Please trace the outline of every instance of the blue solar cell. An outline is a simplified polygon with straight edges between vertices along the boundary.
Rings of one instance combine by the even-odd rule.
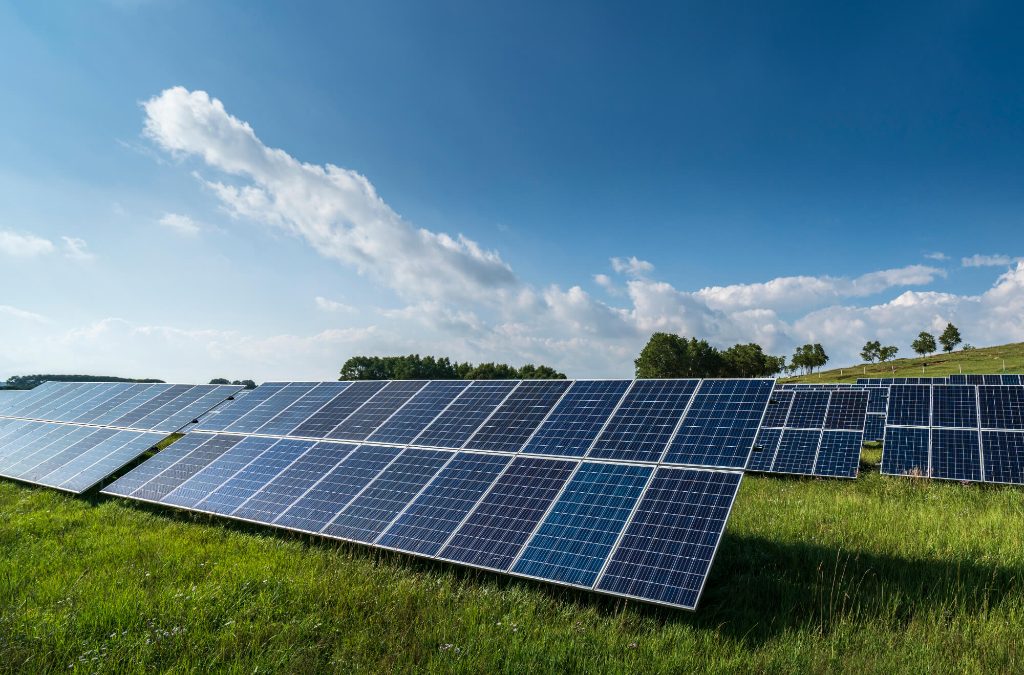
[[[366,438],[424,387],[426,381],[394,381],[389,383],[379,392],[354,412],[343,422],[328,434],[328,438],[360,441]]]
[[[786,429],[783,433],[780,441],[772,471],[783,473],[809,474],[813,472],[816,455],[821,439],[822,432],[817,430],[808,430]]]
[[[283,439],[274,444],[266,450],[254,461],[220,486],[197,504],[196,508],[221,515],[231,515],[234,511],[268,483],[313,445],[313,441],[305,441],[290,439]]]
[[[754,449],[751,454],[747,469],[751,471],[770,471],[774,461],[783,429],[775,428],[761,428],[755,441]]]
[[[305,382],[290,383],[244,415],[223,429],[226,433],[253,433],[310,392],[315,387],[315,383]]]
[[[550,415],[541,425],[522,451],[526,453],[582,457],[591,445],[631,383],[625,380],[594,380],[590,381],[576,381],[553,409]]]
[[[513,572],[530,576],[590,588],[595,581],[649,479],[653,469],[646,466],[584,463],[569,482],[513,567]]]
[[[342,461],[307,493],[290,507],[275,521],[276,525],[317,533],[326,525],[401,452],[401,448],[361,445]]]
[[[66,450],[69,446],[74,445],[94,434],[97,428],[69,425],[62,428],[67,432],[54,437],[50,442],[39,445],[34,445],[32,450],[27,452],[23,450],[15,460],[8,458],[0,462],[3,467],[2,474],[17,478],[23,478],[24,474],[39,464]]]
[[[353,446],[347,444],[325,443],[309,444],[308,450],[270,481],[232,513],[232,517],[267,523],[271,523],[292,504],[301,497],[342,460],[354,450]]]
[[[1005,385],[1019,385],[1023,384],[1020,375],[1000,375],[1000,384]]]
[[[118,391],[107,397],[102,406],[91,408],[75,417],[67,420],[80,423],[90,423],[94,419],[110,412],[135,397],[141,392],[150,387],[150,385],[144,384],[124,384]],[[121,415],[116,415],[114,419]]]
[[[967,380],[967,376],[962,374],[955,374],[947,376],[947,384],[958,385],[963,385],[968,384]]]
[[[256,429],[255,433],[267,435],[287,435],[295,428],[315,413],[350,385],[349,381],[341,382],[326,382],[320,383],[290,406],[280,412],[262,426]]]
[[[997,483],[1024,484],[1024,434],[1017,432],[991,431],[982,431],[983,454],[986,480]]]
[[[128,497],[133,495],[137,490],[160,474],[165,470],[187,456],[197,448],[213,438],[207,435],[196,434],[185,436],[161,451],[129,472],[113,483],[105,487],[102,492],[106,494]]]
[[[765,412],[764,418],[761,426],[768,428],[780,428],[785,426],[785,422],[789,413],[789,409],[793,399],[793,391],[789,390],[780,391],[776,390],[772,394]]]
[[[830,397],[830,392],[821,390],[799,390],[794,393],[794,397],[786,423],[786,427],[792,429],[822,429],[824,422]]]
[[[977,430],[934,428],[931,435],[932,469],[931,475],[936,478],[941,478],[970,481],[981,481],[981,462],[979,450],[979,435]]]
[[[663,459],[665,463],[713,467],[742,468],[746,466],[756,434],[772,392],[773,380],[703,380],[700,385]]]
[[[885,414],[887,408],[889,387],[874,387],[869,389],[868,413],[874,413]]]
[[[939,427],[946,427],[977,428],[978,424],[976,387],[964,385],[933,386],[932,393],[932,425]]]
[[[324,535],[366,543],[373,543],[403,509],[455,454],[451,452],[408,448],[386,468],[321,531]]]
[[[51,444],[59,442],[80,427],[76,427],[68,425],[46,424],[41,423],[29,434],[21,437],[5,447],[3,455],[0,459],[0,474],[5,475],[10,468],[26,458],[34,455]]]
[[[1024,430],[1024,386],[983,386],[978,388],[978,393],[981,417],[981,427],[987,429],[1012,430]]]
[[[281,382],[270,382],[261,385],[246,395],[233,401],[231,404],[220,409],[214,414],[208,416],[197,426],[195,430],[214,431],[222,431],[284,388],[289,383]]]
[[[881,467],[881,473],[892,475],[929,476],[929,455],[930,433],[928,428],[905,428],[886,426]]]
[[[980,385],[984,384],[984,376],[979,374],[972,374],[966,376],[966,384],[973,385]]]
[[[439,555],[440,558],[501,571],[507,570],[528,538],[576,467],[578,462],[543,458],[520,457],[515,460],[471,513]]]
[[[188,407],[209,392],[216,385],[197,385],[184,390],[177,396],[168,400],[162,405],[154,409],[133,423],[134,427],[142,429],[154,429],[183,409]],[[183,422],[169,431],[174,431],[185,423]],[[221,400],[226,399],[228,395],[226,394]],[[211,403],[210,408],[217,403]]]
[[[41,475],[34,468],[30,472],[38,477],[31,479],[36,483],[53,487],[61,487],[64,483],[77,477],[101,459],[130,441],[144,435],[142,432],[122,431],[111,435],[87,436],[80,442],[76,444],[78,451],[74,457],[65,457],[62,463]],[[83,491],[105,477],[105,473],[91,480],[79,480],[85,484],[81,489],[71,491]],[[125,463],[146,450],[154,442],[148,442],[132,456],[127,459]]]
[[[869,414],[866,417],[864,436],[864,440],[868,442],[879,442],[883,440],[885,428],[885,415]]]
[[[427,385],[366,439],[371,442],[402,444],[408,444],[425,429],[450,403],[469,386],[470,382],[460,381],[431,381]]]
[[[460,448],[500,404],[519,382],[505,380],[479,381],[474,382],[457,398],[412,442],[416,445],[444,448]]]
[[[109,426],[120,427],[133,427],[137,422],[162,406],[176,398],[192,387],[189,385],[171,385],[155,396],[119,418],[112,421]]]
[[[569,387],[570,383],[566,380],[550,381],[523,381],[494,412],[490,417],[465,444],[466,449],[514,452],[518,451]]]
[[[887,413],[887,424],[898,426],[921,426],[926,427],[930,425],[930,407],[931,387],[926,385],[893,385],[890,389]]]
[[[71,462],[67,466],[80,462],[89,465],[58,485],[51,485],[59,489],[77,493],[83,492],[104,480],[107,476],[128,464],[156,445],[164,437],[161,433],[129,431],[125,433],[128,438],[120,439],[112,438],[95,446],[88,452]],[[41,483],[49,485],[53,475],[49,475],[41,479]],[[64,467],[57,471],[63,471]]]
[[[99,428],[91,428],[92,433],[75,443],[65,446],[63,450],[53,454],[23,473],[23,479],[32,482],[37,482],[49,473],[58,469],[103,441],[119,432],[113,429]]]
[[[816,475],[836,477],[856,478],[858,473],[863,439],[862,433],[858,431],[843,431],[827,430],[823,432],[813,472]]]
[[[388,383],[377,381],[355,381],[311,417],[296,428],[290,435],[297,436],[319,438],[326,437],[329,433],[369,399],[382,389]]]
[[[157,476],[142,486],[131,495],[134,498],[150,501],[158,501],[226,452],[235,444],[242,440],[242,436],[216,435],[181,459],[168,467]]]
[[[447,540],[513,457],[506,455],[491,455],[461,452],[453,459],[409,506],[376,543],[381,546],[426,555],[434,555]]]
[[[998,385],[1002,384],[1001,375],[995,374],[987,374],[982,376],[982,384],[987,385]]]
[[[657,462],[663,453],[667,444],[680,420],[700,380],[636,380],[587,455],[592,458],[619,460]]]
[[[83,423],[99,425],[108,425],[139,407],[156,396],[165,389],[167,385],[153,384],[139,384],[131,387],[125,392],[129,396],[107,410],[99,411],[92,410],[86,415],[81,415],[76,421]]]
[[[689,469],[659,468],[596,585],[598,590],[635,597],[650,601],[695,608],[741,479],[741,473],[714,472]]]
[[[832,392],[825,421],[824,428],[828,430],[858,431],[862,432],[864,427],[868,401],[868,391],[837,391]]]
[[[188,508],[192,508],[277,442],[277,439],[257,437],[245,437],[215,460],[165,496],[161,501],[168,504]]]

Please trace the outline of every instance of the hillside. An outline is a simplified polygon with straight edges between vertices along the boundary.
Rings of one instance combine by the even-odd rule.
[[[927,357],[897,359],[884,364],[863,364],[818,372],[810,375],[779,379],[784,382],[839,382],[852,383],[862,377],[937,377],[951,374],[1024,373],[1024,342],[948,353],[937,353]]]

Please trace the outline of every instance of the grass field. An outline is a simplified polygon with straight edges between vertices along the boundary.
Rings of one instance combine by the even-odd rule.
[[[357,547],[337,544],[99,497],[80,498],[0,481],[0,671],[45,672],[238,671],[506,672],[821,671],[834,668],[862,672],[1020,671],[1024,666],[1024,495],[1016,489],[881,477],[877,472],[878,451],[867,450],[859,481],[832,481],[749,476],[745,479],[699,610],[693,613],[661,609]]]
[[[883,364],[867,364],[822,371],[809,375],[779,380],[786,382],[854,382],[861,377],[935,377],[958,373],[973,374],[1004,373],[1024,373],[1024,343],[1013,343],[993,347],[934,354],[928,357],[899,359]]]

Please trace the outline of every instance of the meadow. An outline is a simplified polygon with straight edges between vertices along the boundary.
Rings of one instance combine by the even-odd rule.
[[[746,476],[697,613],[663,609],[393,554],[92,495],[78,498],[48,490],[0,481],[0,672],[265,672],[530,672],[823,671],[833,669],[864,672],[1018,671],[1024,668],[1024,494],[1019,489],[880,476],[878,448],[865,450],[859,481]]]

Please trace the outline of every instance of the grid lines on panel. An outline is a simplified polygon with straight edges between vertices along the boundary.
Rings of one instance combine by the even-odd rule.
[[[699,380],[637,380],[629,391],[587,455],[591,458],[632,461],[658,462],[688,405]]]
[[[470,382],[438,380],[430,382],[367,438],[368,442],[399,444],[408,444],[417,436],[433,421],[469,386]]]
[[[535,381],[523,381],[494,412],[490,417],[463,446],[466,449],[514,452],[518,451],[569,387],[570,382],[566,380],[537,380]]]
[[[496,409],[516,386],[519,382],[505,380],[474,381],[431,423],[413,440],[414,445],[433,447],[459,449]]]
[[[595,380],[591,381],[575,381],[523,449],[523,453],[582,457],[592,444],[630,385],[630,380]]]

